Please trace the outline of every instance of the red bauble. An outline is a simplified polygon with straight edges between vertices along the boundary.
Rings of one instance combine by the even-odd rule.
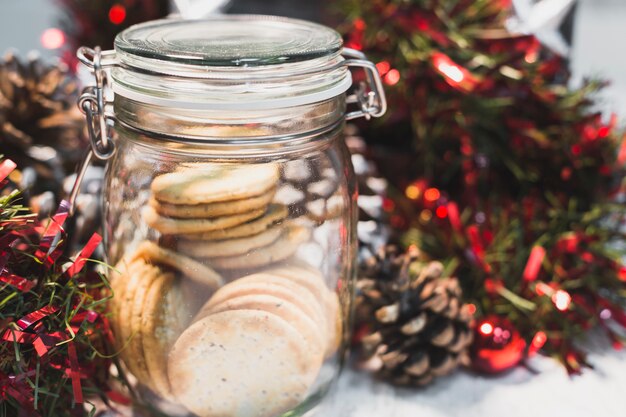
[[[473,344],[471,349],[472,359],[472,365],[475,370],[485,373],[493,374],[505,371],[514,367],[524,358],[526,344],[517,330],[507,319],[497,316],[487,316],[478,322],[475,329],[475,335]]]

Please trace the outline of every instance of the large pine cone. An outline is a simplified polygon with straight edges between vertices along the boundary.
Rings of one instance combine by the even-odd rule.
[[[357,324],[369,330],[361,340],[368,367],[375,369],[378,375],[384,379],[399,385],[423,386],[431,382],[434,377],[445,375],[451,372],[460,364],[469,364],[468,349],[473,337],[471,326],[472,317],[468,305],[463,305],[460,286],[455,278],[442,277],[443,265],[436,261],[420,261],[417,249],[401,254],[395,247],[387,247],[382,249],[364,270],[364,274],[358,282],[357,311]]]
[[[36,178],[30,178],[30,184],[25,184],[26,188],[33,187],[33,192],[37,193],[50,190],[56,194],[61,191],[61,184],[66,175],[73,171],[88,146],[84,132],[85,120],[75,104],[80,93],[78,83],[65,64],[47,65],[37,57],[32,57],[26,62],[22,62],[12,54],[7,54],[0,63],[0,144],[2,154],[16,162],[21,171],[30,166],[36,173]]]

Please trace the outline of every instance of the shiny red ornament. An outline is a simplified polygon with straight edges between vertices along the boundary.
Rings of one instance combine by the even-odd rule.
[[[487,316],[477,323],[475,330],[475,335],[473,344],[471,348],[472,367],[477,371],[482,373],[493,374],[499,373],[513,368],[524,358],[526,345],[520,334],[510,321],[504,318],[497,316]]]

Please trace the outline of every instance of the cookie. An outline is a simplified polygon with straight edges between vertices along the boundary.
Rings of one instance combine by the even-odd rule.
[[[249,252],[269,245],[277,240],[282,234],[282,228],[277,226],[268,229],[258,234],[248,237],[204,242],[180,240],[177,245],[177,251],[193,257],[225,257],[230,256],[243,255]]]
[[[266,208],[261,208],[242,213],[212,218],[210,219],[179,219],[162,216],[151,206],[145,206],[142,211],[142,216],[145,223],[152,228],[164,234],[171,234],[175,235],[182,234],[193,234],[219,230],[239,225],[260,217],[266,213]]]
[[[175,218],[210,218],[236,214],[245,213],[257,209],[266,207],[272,200],[276,191],[275,187],[257,196],[252,196],[244,199],[221,202],[191,205],[162,203],[153,198],[149,203],[160,215]]]
[[[130,327],[131,333],[131,338],[126,353],[129,362],[132,361],[135,369],[135,376],[140,382],[145,383],[150,380],[143,351],[143,339],[141,333],[143,328],[142,323],[142,316],[146,299],[146,294],[149,288],[156,279],[158,279],[161,272],[159,268],[153,266],[149,266],[142,278],[136,285],[131,300],[130,316],[124,318],[123,324]]]
[[[172,346],[191,320],[191,315],[186,303],[173,274],[161,274],[158,279],[154,280],[147,293],[141,320],[141,336],[143,343],[143,355],[149,376],[149,387],[166,399],[172,399],[171,389],[167,375],[167,357]]]
[[[181,240],[191,240],[195,241],[200,240],[206,241],[215,240],[221,240],[245,237],[256,235],[269,228],[283,221],[288,216],[288,210],[286,206],[277,204],[271,204],[263,216],[240,225],[225,229],[216,230],[202,233],[197,233],[178,236]]]
[[[118,311],[117,318],[114,323],[114,330],[117,344],[120,350],[120,355],[129,371],[139,379],[145,378],[145,374],[133,356],[132,351],[136,349],[137,336],[133,331],[133,313],[136,291],[142,282],[149,281],[153,278],[152,274],[155,272],[146,263],[141,261],[134,261],[128,269],[122,271],[119,277],[122,281],[121,285],[124,286],[124,290],[118,295]]]
[[[134,291],[139,282],[144,279],[149,272],[149,268],[147,264],[139,265],[121,276],[126,277],[125,289],[122,296],[119,300],[120,305],[118,317],[118,326],[119,330],[117,336],[124,346],[131,342],[132,331],[128,320],[132,312],[132,308],[134,293]]]
[[[311,364],[306,355],[307,349],[305,338],[279,316],[267,312],[248,310],[234,310],[209,315],[189,327],[176,342],[169,357],[168,368],[169,381],[177,401],[199,417],[268,417],[280,415],[296,406],[304,400],[319,371],[319,367]]]
[[[263,294],[251,294],[253,295],[238,296],[224,301],[214,306],[207,311],[206,315],[213,314],[224,311],[237,310],[259,310],[274,314],[282,318],[295,328],[298,332],[304,336],[311,350],[308,354],[311,361],[319,362],[320,367],[323,355],[326,349],[326,343],[322,331],[316,322],[302,311],[299,307],[290,302],[274,296]]]
[[[154,198],[162,203],[193,205],[242,199],[263,194],[276,186],[279,178],[279,170],[276,164],[243,165],[209,164],[199,164],[191,168],[158,176],[153,181],[151,187]]]
[[[269,245],[249,253],[245,256],[236,256],[207,258],[207,262],[213,267],[220,269],[243,269],[256,268],[271,264],[288,258],[296,252],[300,244],[306,242],[310,236],[310,232],[308,228],[294,225],[286,228],[278,239]]]
[[[326,286],[323,276],[320,272],[309,267],[301,265],[302,266],[291,266],[276,268],[264,271],[266,273],[286,277],[307,288],[318,300],[322,300],[326,318],[327,337],[328,341],[327,346],[326,357],[331,356],[338,348],[341,341],[343,328],[342,319],[339,300],[337,294]]]
[[[108,304],[109,316],[113,333],[115,336],[116,348],[119,352],[126,347],[127,341],[122,339],[121,325],[123,321],[121,314],[122,307],[126,296],[126,292],[131,273],[138,268],[145,267],[145,263],[127,258],[119,262],[116,266],[111,275],[111,281],[112,297]]]
[[[247,279],[247,282],[267,282],[285,286],[291,289],[297,286],[307,293],[304,299],[308,301],[311,306],[314,302],[318,307],[319,315],[316,316],[316,321],[322,331],[324,339],[326,351],[332,350],[331,345],[334,341],[335,328],[335,316],[328,310],[334,308],[329,303],[330,292],[322,281],[321,275],[317,272],[307,271],[302,268],[290,268],[288,274],[280,274],[281,269],[276,270],[271,270],[261,273],[255,274]],[[308,278],[304,273],[309,272]]]
[[[223,285],[223,279],[217,272],[205,265],[192,259],[173,251],[163,248],[152,242],[148,241],[144,241],[138,247],[134,256],[148,260],[153,263],[167,265],[181,272],[190,279],[207,286],[216,289]]]
[[[305,290],[292,282],[274,276],[268,275],[253,274],[230,283],[221,288],[213,295],[201,309],[196,317],[201,317],[206,316],[213,307],[227,300],[242,296],[263,294],[273,296],[289,302],[297,306],[316,323],[321,323],[325,320],[321,306],[318,301]]]
[[[324,281],[322,274],[318,271],[306,267],[289,265],[290,266],[276,267],[262,271],[264,274],[275,275],[287,278],[304,287],[318,300],[324,300],[326,297],[329,290]]]

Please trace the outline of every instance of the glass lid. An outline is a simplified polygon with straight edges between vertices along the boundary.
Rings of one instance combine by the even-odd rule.
[[[119,34],[115,41],[115,48],[118,53],[180,64],[204,66],[235,67],[252,67],[300,62],[337,54],[342,48],[342,37],[335,31],[322,25],[300,20],[272,16],[250,15],[219,15],[200,20],[159,20],[133,26]]]

